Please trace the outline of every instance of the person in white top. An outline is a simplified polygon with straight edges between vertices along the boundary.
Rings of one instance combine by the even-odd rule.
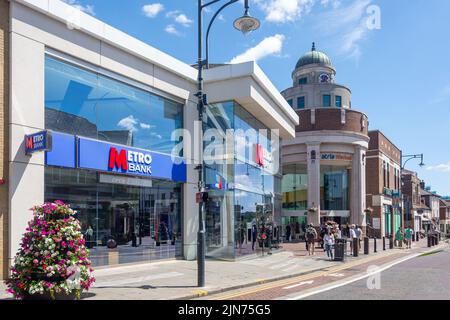
[[[357,238],[357,236],[355,228],[356,228],[355,224],[352,224],[350,228],[350,252],[353,252],[353,241],[354,241],[353,239]]]
[[[325,250],[327,253],[328,258],[331,260],[333,260],[333,252],[332,250],[335,243],[335,238],[331,231],[331,229],[329,229],[327,233],[325,235],[323,239],[324,240]]]

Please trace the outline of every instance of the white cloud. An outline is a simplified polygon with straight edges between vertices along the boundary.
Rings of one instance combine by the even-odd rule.
[[[355,58],[359,58],[361,54],[361,49],[360,44],[368,35],[370,30],[367,25],[367,22],[369,17],[366,15],[368,6],[371,4],[372,0],[356,0],[344,7],[340,6],[340,3],[334,5],[332,10],[323,14],[319,15],[317,21],[319,21],[316,27],[319,31],[319,32],[332,39],[332,46],[334,46],[338,54],[344,55]],[[332,0],[329,0],[321,3],[324,5],[329,5]]]
[[[450,84],[449,84],[442,88],[438,94],[434,99],[430,101],[430,104],[438,104],[447,101],[449,98],[450,100]]]
[[[450,172],[450,162],[446,163],[448,164],[441,164],[434,166],[429,166],[428,165],[427,170],[432,171],[446,172]]]
[[[249,49],[243,53],[233,58],[229,63],[234,64],[249,61],[257,61],[267,56],[281,53],[285,36],[281,34],[277,34],[266,38],[254,47]]]
[[[184,14],[180,14],[175,17],[175,21],[180,24],[186,27],[190,26],[193,22],[194,21],[190,19]]]
[[[94,6],[92,5],[83,5],[77,0],[62,0],[66,3],[84,12],[93,16],[95,16]]]
[[[155,127],[155,126],[148,124],[144,123],[140,123],[140,127],[143,129],[150,129]]]
[[[166,26],[165,30],[167,33],[179,36],[181,35],[179,31],[177,30],[173,24],[171,24]]]
[[[133,132],[138,130],[137,127],[138,123],[139,123],[138,119],[134,118],[133,114],[129,116],[120,120],[117,125],[118,126],[125,129]]]
[[[147,17],[152,18],[156,17],[158,14],[164,10],[164,6],[160,3],[156,3],[152,4],[144,5],[142,8],[142,10]]]
[[[287,22],[291,22],[299,19],[305,14],[309,13],[316,0],[255,0],[258,6],[266,15],[265,19],[270,22],[283,23]]]
[[[150,134],[150,135],[155,137],[159,139],[162,139],[162,136],[161,135],[154,132],[153,132],[151,133]]]

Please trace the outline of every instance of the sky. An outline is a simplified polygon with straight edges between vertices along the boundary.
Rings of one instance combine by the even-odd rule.
[[[253,33],[244,35],[233,28],[233,21],[244,13],[241,0],[225,9],[218,17],[211,30],[210,43],[210,63],[239,62],[255,59],[280,92],[292,85],[291,73],[299,57],[311,49],[312,42],[330,57],[337,71],[336,82],[350,87],[352,91],[352,108],[366,113],[369,118],[369,128],[380,130],[407,155],[423,153],[426,166],[421,169],[418,165],[420,160],[414,159],[408,162],[406,168],[417,172],[431,189],[441,195],[450,197],[450,43],[449,39],[450,25],[450,1],[446,0],[250,0],[250,14],[261,20],[261,28]],[[189,64],[195,63],[197,59],[197,0],[64,0],[69,3],[105,22]],[[227,0],[223,0],[209,8],[205,13],[205,21],[209,20],[213,14]]]

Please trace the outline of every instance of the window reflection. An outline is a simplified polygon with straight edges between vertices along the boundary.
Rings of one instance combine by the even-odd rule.
[[[283,210],[291,210],[295,211],[300,210],[307,210],[308,188],[308,179],[307,168],[306,164],[291,164],[283,167],[283,178],[282,182],[283,202]]]
[[[61,132],[68,133],[160,152],[170,153],[175,143],[170,137],[174,129],[183,128],[182,105],[154,95],[126,84],[74,66],[46,56],[45,75],[46,128]]]
[[[348,185],[349,177],[349,173],[348,169],[344,166],[335,166],[321,165],[321,208],[324,210],[349,210],[349,190]]]

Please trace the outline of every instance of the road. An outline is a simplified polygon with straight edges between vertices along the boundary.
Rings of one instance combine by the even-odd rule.
[[[334,300],[338,299],[351,300],[414,300],[418,299],[433,300],[450,300],[450,248],[432,254],[420,256],[396,265],[386,270],[379,273],[379,289],[375,288],[375,275],[369,279],[370,287],[374,288],[369,290],[367,278],[330,290],[306,297],[307,300]]]
[[[436,299],[450,300],[450,248],[447,244],[440,248],[426,249],[399,250],[394,254],[383,256],[374,256],[363,261],[356,261],[311,274],[294,278],[221,294],[213,295],[205,299],[218,300],[299,300],[303,299],[312,300],[383,300]]]

